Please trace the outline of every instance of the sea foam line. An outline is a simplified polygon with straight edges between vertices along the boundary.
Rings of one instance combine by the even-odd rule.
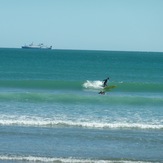
[[[28,126],[45,127],[72,127],[87,128],[104,129],[163,129],[163,125],[154,123],[152,124],[139,123],[137,122],[133,123],[121,122],[116,122],[112,123],[110,122],[92,122],[76,121],[76,122],[72,120],[56,120],[50,119],[52,120],[44,119],[34,119],[30,118],[32,119],[1,119],[0,121],[0,125],[3,126]]]
[[[5,156],[0,156],[0,160],[8,161],[6,160],[12,161],[16,161],[33,162],[46,162],[59,163],[57,162],[64,163],[153,163],[151,162],[141,161],[125,160],[100,160],[90,159],[70,158],[72,157],[66,158],[54,158],[46,157],[24,156],[7,156],[3,155]],[[157,163],[156,161],[155,163]]]

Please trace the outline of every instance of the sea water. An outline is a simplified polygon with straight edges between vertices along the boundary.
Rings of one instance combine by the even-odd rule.
[[[103,51],[57,50],[40,50],[18,49],[0,49],[0,162],[11,163],[42,162],[79,162],[138,163],[147,163],[163,162],[163,53],[149,52],[125,52]],[[101,89],[102,81],[108,77],[110,78],[108,85],[114,85],[117,87],[103,95],[97,94]]]

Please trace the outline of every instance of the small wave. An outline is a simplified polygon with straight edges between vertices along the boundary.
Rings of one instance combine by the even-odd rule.
[[[116,92],[149,92],[147,93],[157,92],[162,93],[163,91],[163,84],[161,83],[154,83],[150,82],[152,83],[144,82],[128,82],[120,81],[118,82],[112,82],[111,81],[112,85],[116,85],[117,87]],[[84,82],[82,86],[87,89],[94,89],[94,90],[98,89],[102,89],[103,83],[102,81],[92,81],[86,80],[88,81]]]
[[[87,80],[83,85],[84,88],[95,89],[102,89],[103,87],[102,88],[103,82],[101,81],[91,81]]]
[[[22,92],[5,92],[3,93],[4,92],[0,93],[0,101],[13,101],[19,102],[17,101],[24,102],[29,102],[40,103],[49,102],[56,103],[54,102],[61,103],[68,103],[72,104],[76,103],[85,104],[100,104],[119,105],[130,105],[134,106],[141,105],[147,105],[151,106],[156,105],[160,105],[160,107],[163,103],[163,99],[162,96],[147,96],[147,97],[143,95],[137,96],[126,95],[122,96],[121,95],[103,96],[102,97],[97,94],[91,96],[86,94],[64,93],[59,93],[57,94],[53,93],[49,93],[31,92],[26,92],[28,93]]]
[[[67,81],[39,80],[0,80],[0,88],[5,89],[7,88],[12,89],[10,88],[26,90],[27,89],[37,90],[35,89],[44,90],[72,90],[70,91],[77,90],[82,90],[82,88],[89,89],[97,90],[98,89],[102,89],[103,83],[104,82],[99,80],[93,81],[88,80],[83,83],[82,81]],[[162,83],[158,83],[138,82],[129,82],[121,81],[117,82],[111,81],[112,85],[116,85],[117,87],[118,88],[114,90],[117,92],[158,92],[162,93],[163,91],[163,85]]]
[[[44,127],[70,127],[85,128],[104,129],[163,129],[163,125],[162,124],[158,124],[152,123],[154,124],[148,124],[136,122],[135,123],[119,122],[110,123],[108,122],[98,122],[76,121],[76,122],[72,120],[58,120],[39,118],[27,117],[17,118],[19,117],[12,119],[1,119],[0,121],[0,125],[3,126],[25,126]]]
[[[0,155],[0,160],[7,161],[15,161],[32,162],[42,162],[46,163],[46,162],[50,163],[48,162],[56,163],[60,162],[61,163],[151,163],[153,162],[146,161],[142,161],[126,160],[120,160],[122,159],[116,160],[107,160],[90,159],[74,158],[71,157],[67,158],[59,158],[45,157],[29,156],[14,156],[6,155],[2,155],[1,157]]]
[[[61,90],[76,90],[81,89],[81,84],[83,83],[76,81],[64,81],[42,80],[0,80],[0,88],[12,88],[29,89],[33,89],[54,90],[58,89]]]

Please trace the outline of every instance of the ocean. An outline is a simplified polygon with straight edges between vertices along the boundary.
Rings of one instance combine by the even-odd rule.
[[[0,162],[5,163],[32,163],[36,162],[53,163],[116,163],[159,163],[163,162],[163,53],[155,52],[136,52],[102,51],[70,50],[45,50],[13,49],[1,48],[0,51]],[[108,84],[110,86],[117,86],[104,95],[98,94],[102,87],[102,81],[108,77],[110,78]]]

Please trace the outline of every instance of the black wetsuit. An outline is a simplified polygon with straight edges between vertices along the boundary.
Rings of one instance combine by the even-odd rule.
[[[109,78],[106,79],[102,81],[104,81],[103,86],[104,87],[108,86],[107,85],[107,82]]]

